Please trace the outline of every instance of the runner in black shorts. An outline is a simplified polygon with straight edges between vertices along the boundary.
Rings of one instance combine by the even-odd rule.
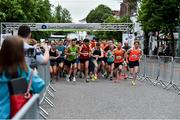
[[[127,64],[129,61],[130,72],[133,77],[132,84],[133,86],[137,84],[135,82],[136,80],[139,67],[139,62],[142,55],[142,52],[140,48],[139,47],[140,44],[139,41],[135,41],[134,44],[134,48],[128,50],[126,54],[126,58]]]
[[[84,41],[83,46],[82,44],[79,51],[80,57],[79,55],[81,66],[81,71],[82,73],[84,69],[85,70],[86,80],[86,82],[89,82],[89,78],[88,73],[89,69],[88,71],[89,67],[88,69],[89,65],[89,63],[90,55],[91,51],[89,45],[89,40],[88,39],[84,39]]]
[[[125,54],[125,50],[121,48],[123,47],[122,46],[121,42],[119,42],[117,47],[114,51],[114,57],[115,55],[114,59],[115,57],[114,62],[115,66],[114,64],[115,67],[116,79],[114,82],[116,82],[120,79],[121,81],[122,77],[122,71],[124,59]]]
[[[94,73],[94,77],[93,75],[92,80],[96,80],[97,78],[97,73],[103,59],[104,55],[103,56],[103,51],[100,47],[100,43],[97,43],[96,46],[92,51],[92,59],[93,63],[95,66]]]
[[[52,43],[52,44],[51,48],[49,52],[50,58],[50,72],[52,79],[56,78],[54,79],[58,80],[57,71],[57,58],[61,55],[59,55],[57,50],[56,47],[55,43]]]
[[[107,70],[107,74],[108,72],[107,79],[110,74],[110,80],[114,79],[113,78],[114,62],[114,54],[113,56],[114,52],[114,45],[113,44],[109,46],[109,49],[106,54],[107,60],[107,68],[108,66]]]
[[[66,81],[68,81],[69,83],[70,79],[70,76],[73,72],[73,82],[76,82],[76,78],[75,77],[77,70],[77,64],[76,62],[78,54],[79,49],[78,51],[78,46],[76,46],[76,39],[73,39],[70,46],[66,49],[65,53],[67,56],[66,65],[70,67],[69,72],[69,73],[66,77]]]

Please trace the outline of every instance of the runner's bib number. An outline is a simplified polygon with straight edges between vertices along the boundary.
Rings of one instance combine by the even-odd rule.
[[[117,61],[118,60],[122,59],[122,57],[120,56],[116,56]]]
[[[138,56],[136,55],[132,55],[132,58],[138,58]]]

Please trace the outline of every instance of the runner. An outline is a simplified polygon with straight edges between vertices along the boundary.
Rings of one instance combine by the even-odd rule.
[[[52,45],[49,52],[50,58],[50,72],[52,80],[52,83],[54,79],[58,80],[57,71],[57,60],[56,62],[57,58],[61,55],[59,55],[57,50],[56,47],[55,43],[53,42],[52,41]]]
[[[89,63],[90,55],[91,51],[89,45],[89,40],[88,39],[84,39],[84,41],[83,45],[81,45],[79,52],[80,56],[81,70],[81,74],[85,68],[86,83],[87,82],[89,82],[89,78],[88,73],[89,69],[88,71],[89,67],[88,69],[89,65]]]
[[[114,57],[113,52],[114,54],[113,50],[114,52],[114,45],[113,44],[108,47],[111,49],[108,50],[106,54],[107,60],[107,64],[108,72],[107,70],[108,75],[107,73],[107,79],[110,73],[110,79],[112,82],[113,76],[114,62]]]
[[[117,82],[119,78],[121,81],[122,77],[122,73],[121,75],[122,71],[124,59],[125,51],[126,50],[122,49],[122,45],[120,41],[117,45],[117,47],[114,51],[114,66],[115,70],[116,78],[114,82]]]
[[[66,56],[67,55],[66,65],[67,64],[70,69],[69,68],[69,72],[67,76],[66,77],[66,81],[68,81],[69,83],[70,79],[70,76],[73,72],[73,82],[76,82],[76,78],[75,77],[77,70],[77,63],[76,62],[78,54],[78,47],[76,45],[76,39],[72,39],[71,45],[69,46],[68,47],[66,51],[65,52]]]
[[[98,43],[100,42],[96,43],[96,47],[92,50],[92,60],[95,67],[94,71],[94,75],[92,77],[93,82],[95,80],[97,80],[97,76],[98,70],[99,69],[104,56],[103,53],[103,51],[100,47],[100,43]]]
[[[58,53],[59,51],[60,56],[57,60],[58,72],[60,77],[63,77],[64,76],[63,72],[64,64],[64,60],[65,52],[64,54],[65,50],[65,46],[63,45],[63,41],[61,40],[60,39],[59,44],[57,47]]]
[[[80,77],[81,77],[80,70],[81,72],[81,65],[80,60],[79,56],[80,58],[79,53],[76,60],[77,66],[77,70],[76,75]],[[76,39],[77,43],[76,41],[76,45],[78,47],[78,51],[80,47],[80,41],[77,41],[77,39]]]
[[[124,63],[124,78],[127,79],[128,77],[128,73],[127,72],[129,71],[128,64],[128,62],[127,64],[125,60]],[[124,44],[123,49],[127,52],[131,47],[129,45],[128,41],[126,40]],[[132,76],[129,76],[130,79],[132,79]]]
[[[136,80],[139,67],[139,65],[140,59],[142,55],[142,51],[139,46],[140,46],[140,45],[139,41],[135,41],[134,43],[134,47],[128,50],[126,54],[126,62],[129,63],[130,73],[133,77],[132,84],[134,87],[136,84],[135,80],[136,82]]]
[[[105,63],[105,67],[107,74],[109,70],[109,66],[107,62],[107,53],[109,49],[110,51],[110,47],[111,45],[114,49],[115,47],[112,41],[113,40],[109,40],[107,43],[107,44],[104,49],[104,51],[106,54],[104,58]],[[106,75],[106,79],[107,78],[110,76]]]
[[[102,61],[101,64],[101,68],[100,68],[102,75],[102,77],[107,77],[106,67],[108,67],[106,65],[107,61],[106,52],[108,52],[103,50],[109,45],[106,43],[106,40],[104,40],[102,41],[100,46],[103,51],[104,56]]]

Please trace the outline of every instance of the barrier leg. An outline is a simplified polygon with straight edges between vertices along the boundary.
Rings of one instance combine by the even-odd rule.
[[[48,112],[46,111],[40,106],[39,108],[42,112],[43,111],[44,114],[45,112],[46,116],[48,116]]]
[[[169,83],[167,86],[167,87],[166,86],[167,90],[172,89],[170,88],[174,88],[174,90],[176,90],[180,91],[179,87],[175,84],[173,83]],[[168,88],[167,89],[168,86],[170,87]]]
[[[45,95],[45,100],[52,108],[54,106],[53,102],[47,97]]]
[[[159,84],[164,88],[164,86],[166,86],[166,84],[163,84],[165,83],[161,80],[158,80],[157,78],[156,82],[154,82],[155,87],[158,83]]]
[[[56,91],[52,85],[50,83],[49,88],[51,88],[55,93]]]
[[[40,114],[42,117],[43,118],[47,120],[47,117],[45,116],[48,116],[48,112],[46,112],[40,105],[39,109],[41,110],[40,113]],[[44,114],[45,114],[45,115],[44,116]]]
[[[150,77],[145,76],[143,81],[147,81],[153,84],[155,83],[149,78]]]
[[[41,111],[40,114],[41,115],[43,119],[47,120],[47,118]]]
[[[49,90],[47,92],[54,100],[54,94]]]

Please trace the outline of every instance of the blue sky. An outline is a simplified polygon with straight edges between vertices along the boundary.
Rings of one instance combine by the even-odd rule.
[[[50,0],[50,3],[55,6],[59,5],[57,4],[59,3],[63,8],[67,8],[70,12],[73,19],[73,22],[77,22],[77,21],[82,19],[86,17],[89,12],[100,4],[104,4],[108,6],[113,10],[119,10],[120,8],[120,1],[123,1],[121,0]]]

